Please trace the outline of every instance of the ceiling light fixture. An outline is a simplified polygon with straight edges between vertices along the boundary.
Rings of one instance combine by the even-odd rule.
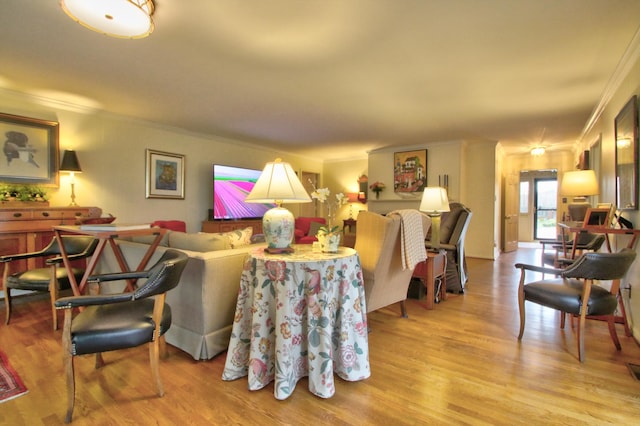
[[[536,147],[534,147],[530,152],[532,156],[540,156],[544,155],[545,151],[545,148],[540,146]]]
[[[65,13],[75,21],[92,30],[113,37],[134,39],[148,36],[154,29],[154,23],[152,17],[154,10],[153,0],[61,0],[60,4]]]

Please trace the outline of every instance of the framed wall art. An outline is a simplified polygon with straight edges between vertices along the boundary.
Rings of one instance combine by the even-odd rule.
[[[625,105],[615,118],[615,140],[616,144],[615,155],[616,177],[616,203],[618,208],[622,210],[638,210],[638,204],[638,114],[637,97],[635,94]]]
[[[427,149],[422,150],[408,151],[394,153],[394,192],[399,193],[405,193],[422,192],[426,186],[427,182]]]
[[[146,198],[184,199],[185,156],[183,155],[146,149]]]
[[[14,115],[0,113],[0,135],[4,139],[3,148],[4,157],[0,162],[0,181],[8,183],[32,184],[52,186],[58,186],[59,153],[58,149],[59,143],[59,123]]]

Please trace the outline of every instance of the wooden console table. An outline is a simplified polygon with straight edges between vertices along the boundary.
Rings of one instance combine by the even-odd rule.
[[[426,260],[417,264],[415,268],[412,276],[420,279],[424,284],[426,288],[426,309],[433,309],[436,298],[438,298],[438,302],[441,300],[446,300],[446,255],[444,249],[437,252],[428,250]],[[441,284],[437,295],[435,284],[436,280],[440,280]]]

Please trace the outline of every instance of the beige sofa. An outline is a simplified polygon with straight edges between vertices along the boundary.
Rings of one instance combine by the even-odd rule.
[[[242,268],[248,252],[260,246],[256,244],[247,245],[237,248],[229,248],[228,242],[214,241],[217,234],[187,234],[169,231],[149,263],[150,267],[168,247],[180,249],[188,255],[189,259],[178,286],[167,294],[167,302],[172,308],[172,325],[165,335],[167,342],[187,352],[196,360],[210,359],[227,349],[231,332]],[[148,247],[145,238],[139,238],[138,242],[130,241],[119,241],[119,245],[130,267],[135,269]],[[118,271],[119,267],[111,250],[106,249],[98,263],[97,273]],[[102,290],[104,292],[118,292],[124,290],[124,281]],[[188,246],[197,250],[186,250]]]

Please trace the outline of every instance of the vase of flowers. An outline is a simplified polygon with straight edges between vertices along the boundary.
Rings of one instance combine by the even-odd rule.
[[[342,205],[346,205],[348,201],[347,197],[342,193],[337,193],[335,196],[335,201],[329,201],[330,191],[328,188],[324,188],[316,189],[314,185],[314,190],[311,194],[311,197],[318,200],[327,206],[327,226],[320,227],[316,236],[323,252],[337,252],[340,241],[341,234],[341,230],[339,226],[333,224],[337,211]]]
[[[384,183],[379,181],[375,181],[377,182],[372,183],[369,188],[376,194],[376,199],[379,199],[379,193],[383,191],[385,188],[386,187]]]

